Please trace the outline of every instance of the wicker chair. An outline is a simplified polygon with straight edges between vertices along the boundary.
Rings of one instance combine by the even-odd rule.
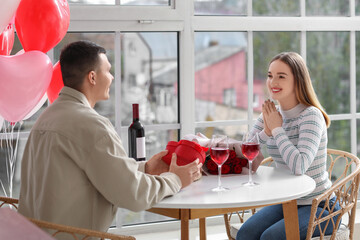
[[[99,239],[124,240],[135,240],[135,238],[131,236],[116,235],[104,232],[96,231],[88,229],[81,228],[48,222],[31,218],[28,218],[30,221],[39,227],[47,230],[53,232],[52,235],[54,237],[58,235],[64,236],[64,233],[67,237],[71,236],[74,240],[78,240],[83,239],[81,240],[91,239],[94,237]],[[18,199],[3,197],[0,196],[0,207],[8,206],[12,208],[18,209]]]
[[[329,177],[333,182],[332,187],[312,201],[310,220],[307,233],[307,240],[327,239],[334,240],[353,239],[355,218],[357,197],[358,195],[360,176],[360,162],[359,158],[347,152],[331,149],[327,149],[327,161]],[[230,224],[231,217],[234,213],[225,214],[224,217],[226,230],[229,240],[235,240],[237,232],[244,220],[244,212],[235,212],[239,216],[240,224]],[[326,229],[330,224],[333,226],[339,226],[341,218],[346,214],[348,215],[348,223],[344,224],[342,223],[338,230],[333,232],[332,235],[324,235]],[[336,196],[341,208],[337,211],[333,211],[334,209],[329,208],[329,200],[333,192]],[[324,209],[329,211],[329,216],[322,216],[323,212],[317,218],[315,214],[318,206],[321,201],[325,201]],[[312,238],[313,233],[316,228],[321,226],[319,225],[324,222],[326,222],[326,227],[320,231],[320,236],[318,237]],[[273,162],[270,156],[262,161],[261,165],[270,166]],[[334,216],[339,214],[339,217],[336,223],[332,218]],[[336,176],[335,169],[342,171]],[[251,211],[254,213],[255,209]]]

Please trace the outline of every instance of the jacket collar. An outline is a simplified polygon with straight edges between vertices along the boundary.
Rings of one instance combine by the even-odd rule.
[[[63,98],[73,98],[87,106],[91,108],[92,108],[88,100],[85,95],[81,92],[69,87],[65,86],[64,86],[60,92],[59,95],[59,97]]]

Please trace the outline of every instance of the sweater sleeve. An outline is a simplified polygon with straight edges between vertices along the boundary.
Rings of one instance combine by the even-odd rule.
[[[260,144],[265,145],[269,137],[265,132],[264,128],[264,124],[263,115],[261,112],[261,114],[258,118],[254,124],[254,125],[251,131],[251,136],[255,136],[256,133],[258,133],[260,142]]]
[[[165,197],[177,193],[181,188],[181,179],[175,174],[171,173],[161,174],[160,176],[150,175],[140,171],[142,167],[133,158],[128,158],[122,145],[121,141],[118,137],[108,134],[100,139],[87,156],[88,160],[85,169],[86,174],[93,185],[107,200],[116,206],[134,211],[139,211],[147,209],[151,207]]]
[[[298,142],[296,146],[290,141],[284,129],[281,127],[276,128],[271,131],[283,160],[290,169],[293,174],[297,175],[301,175],[305,173],[310,166],[314,160],[320,145],[323,129],[326,128],[325,122],[323,116],[319,110],[308,111],[305,115],[301,116],[301,121],[299,125],[299,131]]]

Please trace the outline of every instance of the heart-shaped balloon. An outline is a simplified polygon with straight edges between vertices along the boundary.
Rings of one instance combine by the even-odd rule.
[[[69,26],[70,16],[69,6],[67,0],[22,0],[20,3],[15,16],[15,25],[19,39],[25,51],[38,50],[45,53],[59,43],[65,35]]]
[[[51,61],[47,55],[39,51],[30,51],[20,55],[6,56],[0,56],[0,115],[6,120],[10,122],[17,122],[23,119],[38,103],[44,95],[50,83],[52,72],[52,65]]]
[[[53,70],[53,72],[51,81],[48,90],[47,88],[47,93],[49,100],[50,104],[51,103],[58,97],[59,93],[63,87],[64,85],[59,61],[54,65]]]
[[[44,105],[48,98],[46,92],[44,95],[34,108],[22,119],[25,120],[26,120],[33,116],[40,108]]]
[[[1,0],[0,9],[0,33],[6,28],[14,15],[19,5],[20,1],[21,0]]]
[[[4,119],[1,115],[0,118],[0,132],[2,128],[4,123]]]
[[[0,55],[10,55],[12,49],[14,44],[14,29],[13,24],[10,23],[0,35]]]

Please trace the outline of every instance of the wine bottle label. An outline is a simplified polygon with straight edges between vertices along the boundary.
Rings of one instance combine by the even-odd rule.
[[[144,158],[146,157],[145,144],[145,137],[139,137],[141,138],[136,138],[136,148],[137,152],[136,154],[137,156],[135,157],[140,158]]]

